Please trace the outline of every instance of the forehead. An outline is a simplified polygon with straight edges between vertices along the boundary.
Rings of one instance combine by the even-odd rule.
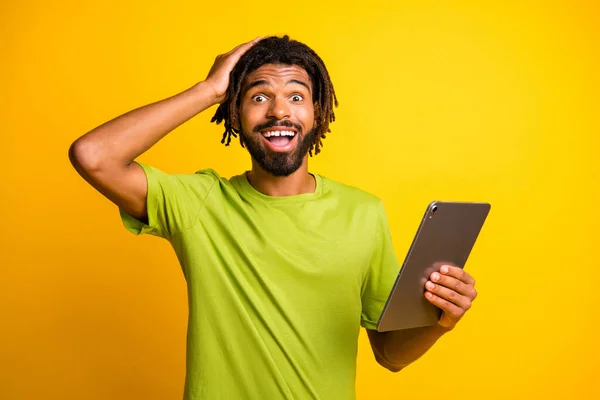
[[[272,64],[265,64],[247,75],[242,86],[244,91],[245,91],[256,82],[263,81],[269,85],[285,85],[291,82],[296,81],[303,82],[311,89],[311,81],[309,76],[305,69],[296,65]]]

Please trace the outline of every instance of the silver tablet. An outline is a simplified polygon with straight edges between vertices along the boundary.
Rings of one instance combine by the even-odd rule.
[[[441,310],[429,302],[424,295],[425,290],[424,286],[431,273],[439,270],[442,265],[449,264],[463,268],[478,236],[491,207],[489,203],[447,202],[437,201],[429,204],[381,315],[377,327],[380,332],[435,325],[441,316]]]

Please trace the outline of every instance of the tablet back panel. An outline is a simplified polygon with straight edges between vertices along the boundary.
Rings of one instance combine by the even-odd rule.
[[[439,271],[442,265],[450,264],[463,268],[490,209],[490,203],[432,202],[428,207],[417,232],[382,313],[378,325],[378,331],[386,331],[412,328],[433,325],[438,321],[442,311],[428,302],[424,295],[424,286],[432,272]]]

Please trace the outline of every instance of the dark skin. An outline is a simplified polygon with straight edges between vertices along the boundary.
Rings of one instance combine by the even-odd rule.
[[[131,111],[95,128],[75,141],[69,150],[69,156],[73,165],[83,178],[117,206],[142,221],[147,221],[146,199],[147,185],[144,171],[133,161],[178,126],[210,107],[225,101],[230,73],[241,56],[260,39],[237,46],[227,53],[218,56],[206,79],[183,92],[169,98]],[[370,330],[368,334],[377,362],[392,371],[398,371],[421,356],[445,333],[453,329],[470,307],[477,294],[472,277],[462,269],[451,266],[442,266],[439,273],[434,272],[425,286],[424,294],[431,303],[442,309],[443,313],[438,323],[430,327],[382,333]],[[269,120],[289,120],[301,128],[290,147],[295,148],[300,138],[314,126],[315,105],[311,103],[312,87],[305,70],[296,66],[266,65],[251,73],[248,78],[264,83],[247,89],[240,109],[242,128],[269,152],[284,151],[271,146],[252,128]],[[307,158],[304,154],[300,167],[288,176],[274,176],[254,162],[249,178],[251,184],[266,195],[287,196],[315,191],[314,178],[308,173]]]
[[[470,307],[477,294],[474,287],[474,279],[465,271],[457,267],[444,265],[439,272],[432,273],[429,281],[425,283],[424,294],[428,301],[440,308],[443,312],[437,325],[430,327],[384,333],[372,330],[367,330],[371,345],[377,361],[386,368],[392,371],[398,371],[421,356],[445,333],[452,330]],[[308,99],[312,98],[312,87],[306,71],[297,66],[277,65],[267,64],[249,74],[244,85],[248,87],[243,94],[240,112],[243,131],[252,132],[252,127],[270,120],[288,120],[304,128],[303,133],[314,123],[314,106]],[[304,156],[302,164],[296,172],[286,177],[277,177],[262,169],[253,159],[253,167],[249,175],[250,183],[258,190],[270,196],[285,196],[310,192],[314,191],[313,179],[308,172],[308,158]],[[257,134],[250,134],[249,140],[263,141],[268,150],[268,144]],[[258,81],[260,85],[250,85]],[[276,148],[267,151],[276,152]]]
[[[315,181],[308,171],[308,154],[295,154],[300,142],[315,123],[315,108],[312,102],[312,91],[310,79],[305,70],[297,66],[266,64],[246,76],[240,107],[241,126],[245,140],[249,143],[262,148],[266,153],[268,157],[275,156],[278,152],[288,154],[287,159],[297,157],[302,160],[299,168],[288,176],[275,176],[263,168],[252,157],[252,168],[248,175],[249,182],[259,191],[270,196],[287,196],[304,193],[315,192]],[[288,145],[281,148],[274,147],[254,128],[272,121],[275,125],[262,131],[294,130],[295,135]],[[281,121],[288,121],[294,124],[296,128],[278,127]]]
[[[452,330],[470,308],[477,295],[474,279],[463,269],[449,265],[443,265],[438,272],[433,272],[424,287],[424,295],[428,301],[442,310],[442,314],[437,324],[432,326],[397,331],[381,332],[371,330],[367,331],[376,360],[383,366],[393,372],[397,372],[416,360],[429,350],[442,335]]]

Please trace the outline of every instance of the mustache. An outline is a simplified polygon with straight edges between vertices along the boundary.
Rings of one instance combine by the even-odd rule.
[[[274,127],[282,127],[295,128],[298,133],[302,133],[302,127],[298,124],[296,124],[288,120],[282,120],[278,121],[272,120],[262,124],[258,125],[254,127],[253,132],[258,133],[263,130]]]

